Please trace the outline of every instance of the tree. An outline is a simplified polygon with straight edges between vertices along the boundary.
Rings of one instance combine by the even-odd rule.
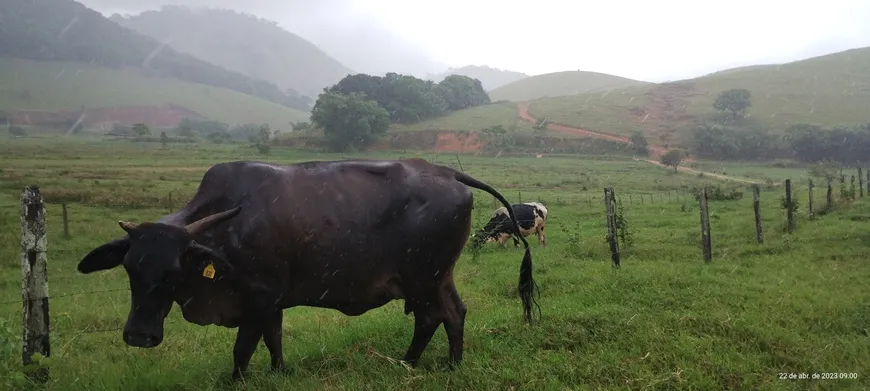
[[[646,138],[641,131],[634,131],[631,136],[630,140],[632,148],[637,152],[644,155],[648,155],[648,142]]]
[[[674,168],[674,172],[677,172],[678,167],[684,157],[683,151],[674,149],[667,152],[660,157],[660,163],[667,166]]]
[[[714,103],[714,109],[721,111],[730,111],[732,114],[732,119],[736,119],[738,113],[743,111],[751,106],[751,95],[749,91],[745,89],[730,89],[719,94]]]
[[[183,137],[191,138],[195,135],[193,127],[190,121],[185,119],[180,122],[177,129],[178,134]]]
[[[169,140],[168,137],[165,132],[161,132],[160,137],[161,144],[163,148],[166,148],[168,145]]]
[[[270,139],[271,141],[271,133],[272,133],[268,124],[263,124],[265,125],[260,126],[259,132],[256,139],[255,145],[259,152],[264,155],[269,153],[271,146]]]
[[[138,123],[133,125],[132,130],[135,135],[140,137],[150,135],[150,130],[147,126],[147,125],[140,123]]]
[[[305,121],[298,121],[300,122],[292,123],[290,125],[293,132],[304,132],[312,129],[312,127],[310,123]]]
[[[390,117],[386,110],[373,100],[366,99],[364,94],[356,93],[345,94],[330,92],[324,92],[318,97],[311,115],[311,119],[314,124],[322,129],[330,146],[337,151],[344,151],[350,148],[364,148],[381,135],[386,133],[390,123]]]

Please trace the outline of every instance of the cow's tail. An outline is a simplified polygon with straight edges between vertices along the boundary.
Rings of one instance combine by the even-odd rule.
[[[538,310],[540,317],[540,308],[537,303],[536,297],[538,293],[538,288],[533,278],[532,259],[529,244],[521,232],[519,224],[511,205],[500,193],[490,186],[464,173],[453,170],[455,179],[460,182],[470,187],[485,191],[493,196],[504,205],[507,210],[516,232],[515,233],[523,243],[525,247],[525,252],[520,269],[518,289],[524,308],[524,320],[532,324],[532,306],[534,305]]]

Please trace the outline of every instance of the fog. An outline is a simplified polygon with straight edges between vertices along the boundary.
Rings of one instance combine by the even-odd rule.
[[[532,4],[524,1],[455,0],[403,2],[392,0],[326,0],[314,2],[294,0],[280,2],[268,0],[83,0],[84,4],[108,15],[116,12],[134,13],[168,4],[234,9],[276,21],[284,28],[312,42],[354,71],[379,74],[391,71],[421,76],[467,65],[483,65],[531,74],[580,69],[656,82],[691,77],[732,67],[752,64],[787,62],[870,44],[870,2],[859,0],[839,0],[798,3],[776,0],[760,1],[737,0],[726,3],[673,0],[656,2],[634,1],[565,1],[543,0]]]

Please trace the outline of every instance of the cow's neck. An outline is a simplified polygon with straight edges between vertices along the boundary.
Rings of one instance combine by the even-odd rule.
[[[214,324],[231,327],[235,327],[241,315],[242,306],[241,302],[242,296],[236,288],[236,282],[228,275],[223,275],[221,271],[216,271],[212,278],[203,275],[203,270],[199,269],[197,274],[188,276],[176,289],[175,300],[181,308],[184,318],[189,321],[201,325]]]

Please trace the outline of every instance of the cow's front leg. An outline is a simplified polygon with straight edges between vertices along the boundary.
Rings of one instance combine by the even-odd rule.
[[[538,240],[540,245],[542,246],[546,246],[546,238],[545,236],[544,227],[542,226],[538,228],[537,233]]]
[[[268,316],[265,321],[263,331],[263,336],[264,342],[270,353],[271,359],[271,367],[273,371],[280,372],[286,372],[286,368],[282,352],[282,326],[283,312],[278,310]]]
[[[239,326],[233,352],[234,366],[232,373],[232,379],[237,380],[243,377],[246,371],[252,356],[256,350],[257,344],[263,335],[263,318],[256,316],[248,318],[250,319]]]

